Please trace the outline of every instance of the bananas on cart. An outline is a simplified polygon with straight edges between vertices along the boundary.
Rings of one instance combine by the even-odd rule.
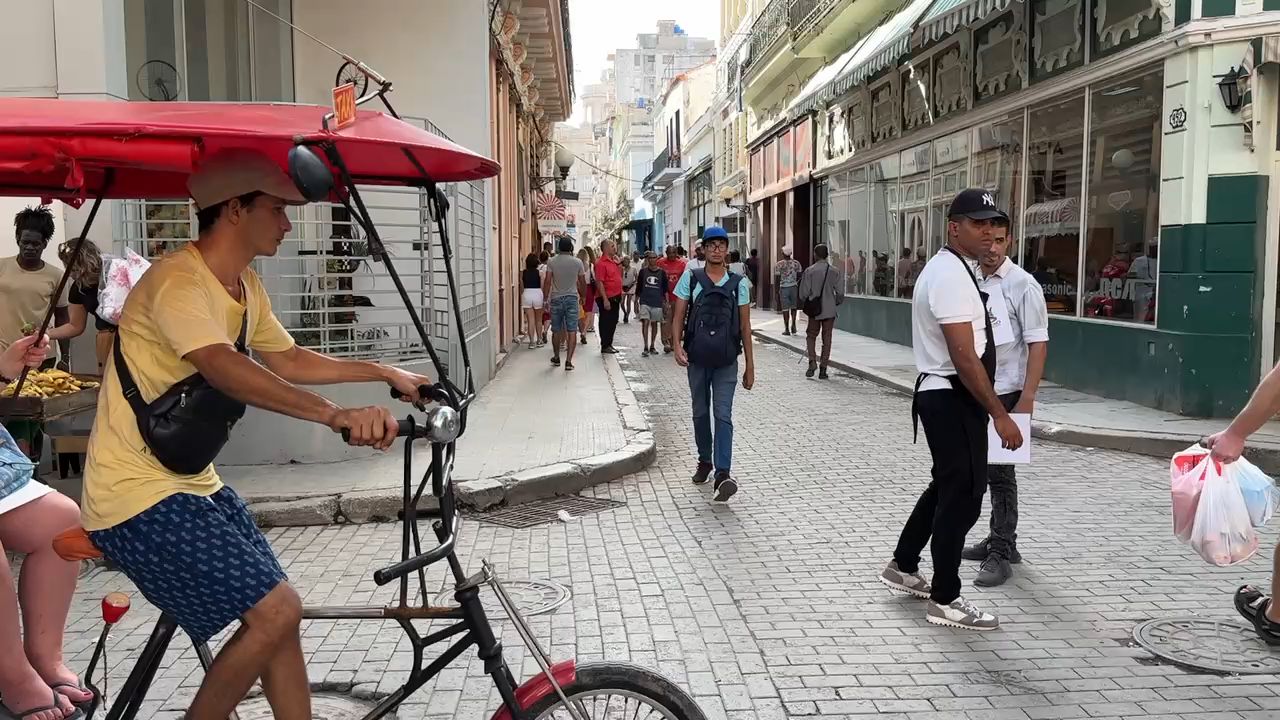
[[[49,398],[72,394],[87,389],[100,387],[98,382],[79,378],[67,372],[56,369],[29,372],[19,397],[38,398]],[[12,397],[17,383],[13,383],[0,390],[0,397]]]

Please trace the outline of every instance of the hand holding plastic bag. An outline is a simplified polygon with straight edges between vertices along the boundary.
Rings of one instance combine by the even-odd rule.
[[[1235,478],[1236,473],[1224,471],[1212,460],[1206,466],[1190,538],[1191,547],[1209,563],[1218,566],[1234,565],[1246,560],[1257,551],[1259,543],[1240,487]]]

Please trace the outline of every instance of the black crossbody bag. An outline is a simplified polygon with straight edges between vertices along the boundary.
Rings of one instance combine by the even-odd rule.
[[[228,441],[231,429],[244,415],[246,406],[210,385],[199,373],[193,374],[175,384],[151,403],[144,401],[124,358],[121,343],[121,333],[117,332],[113,344],[114,363],[124,396],[133,408],[140,434],[153,456],[165,467],[176,474],[191,475],[205,471]],[[247,354],[246,339],[248,318],[246,309],[235,345],[237,352]]]

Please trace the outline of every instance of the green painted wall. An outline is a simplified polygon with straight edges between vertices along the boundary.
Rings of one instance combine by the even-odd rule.
[[[1080,391],[1133,402],[1188,416],[1230,417],[1243,407],[1258,379],[1258,339],[1256,330],[1261,294],[1259,273],[1255,272],[1262,252],[1267,190],[1266,176],[1214,176],[1208,179],[1207,223],[1161,228],[1158,327],[1051,318],[1049,359],[1046,374],[1049,380]],[[853,296],[841,306],[837,328],[905,345],[911,344],[909,303]]]
[[[1202,0],[1202,17],[1218,17],[1231,16],[1235,14],[1236,6],[1235,0]]]
[[[1280,9],[1280,0],[1263,0],[1263,7],[1264,11],[1276,10]]]
[[[1175,20],[1175,26],[1179,26],[1190,21],[1192,5],[1191,0],[1174,0]]]

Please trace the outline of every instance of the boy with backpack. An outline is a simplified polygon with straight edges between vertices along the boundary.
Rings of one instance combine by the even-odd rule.
[[[738,484],[731,476],[733,424],[732,411],[740,353],[745,355],[745,367],[741,381],[745,390],[754,386],[755,375],[749,311],[750,295],[749,282],[741,275],[729,271],[727,266],[728,236],[722,227],[712,226],[705,229],[702,245],[706,266],[686,270],[677,284],[673,331],[677,364],[687,367],[692,399],[694,431],[699,463],[692,480],[697,486],[706,483],[714,470],[714,501],[726,502],[738,491]],[[713,435],[712,416],[716,422]]]

